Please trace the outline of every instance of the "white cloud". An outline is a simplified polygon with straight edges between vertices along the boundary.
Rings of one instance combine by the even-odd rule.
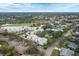
[[[17,12],[18,11],[18,12],[66,12],[67,11],[67,12],[71,12],[72,11],[73,12],[73,11],[79,11],[75,9],[78,7],[79,4],[67,4],[67,3],[64,3],[64,4],[52,4],[47,6],[47,7],[43,4],[41,6],[43,6],[43,7],[39,7],[39,4],[37,6],[30,3],[0,3],[0,12]],[[43,8],[45,6],[45,8]],[[50,6],[52,6],[50,7]],[[46,8],[48,8],[46,9]],[[77,6],[77,7],[76,6]]]
[[[51,11],[58,12],[77,12],[79,11],[75,9],[77,8],[79,4],[59,4],[58,7],[55,8]]]

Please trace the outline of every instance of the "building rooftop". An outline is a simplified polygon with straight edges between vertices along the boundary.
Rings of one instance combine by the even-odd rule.
[[[60,53],[61,56],[70,56],[74,55],[74,51],[71,50],[66,48],[61,48]]]

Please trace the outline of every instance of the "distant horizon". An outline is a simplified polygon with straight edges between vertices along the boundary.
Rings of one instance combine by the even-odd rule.
[[[46,13],[79,13],[79,12],[43,12]],[[19,13],[44,13],[42,12],[16,12]],[[0,12],[1,13],[17,13],[15,12]]]

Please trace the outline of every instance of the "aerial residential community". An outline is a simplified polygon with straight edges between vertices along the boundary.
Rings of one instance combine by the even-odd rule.
[[[79,56],[79,13],[75,12],[1,12],[0,15],[0,56]]]
[[[79,55],[79,48],[78,48],[79,47],[79,44],[78,44],[79,42],[78,43],[79,39],[78,39],[79,31],[78,30],[79,30],[79,24],[78,24],[79,19],[77,19],[77,18],[79,18],[78,16],[72,16],[71,14],[70,16],[48,16],[47,14],[46,16],[42,16],[40,17],[41,14],[37,16],[37,15],[36,16],[32,16],[32,15],[29,16],[26,16],[25,17],[21,15],[21,16],[17,14],[17,15],[14,16],[10,16],[8,15],[8,16],[6,15],[6,16],[2,16],[0,18],[1,25],[0,25],[0,50],[1,52],[0,52],[0,55],[26,55],[27,57],[29,55],[31,56],[31,55],[36,55],[36,56],[73,56],[73,55]],[[24,19],[24,20],[19,20],[19,18],[21,18]],[[28,19],[29,18],[31,21],[29,21],[25,19]],[[37,14],[39,14],[38,12]],[[25,22],[24,20],[26,20]],[[9,13],[12,14],[12,13]],[[25,15],[26,15],[27,13]],[[16,19],[14,20],[14,19]],[[6,20],[8,20],[6,21]],[[31,14],[31,13],[30,14]],[[34,13],[35,14],[35,13]],[[18,16],[17,15],[18,15]],[[65,19],[64,19],[65,18]],[[75,18],[76,18],[76,19]],[[18,20],[19,20],[19,21]],[[4,23],[3,23],[4,22]],[[3,24],[2,23],[3,23]]]

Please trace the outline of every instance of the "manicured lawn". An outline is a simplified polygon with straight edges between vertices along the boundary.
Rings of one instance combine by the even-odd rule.
[[[15,23],[17,24],[6,25],[6,27],[9,26],[26,26],[37,27],[39,25],[36,23]]]
[[[14,25],[23,26],[30,26],[36,23],[18,23]]]

